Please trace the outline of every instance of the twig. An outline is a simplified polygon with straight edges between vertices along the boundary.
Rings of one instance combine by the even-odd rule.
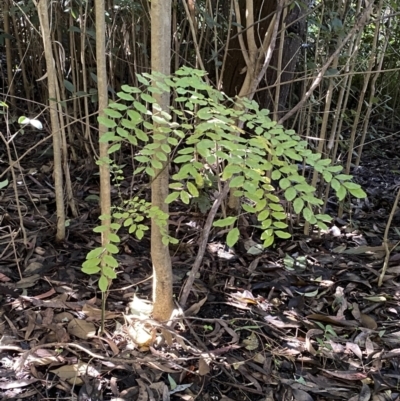
[[[220,205],[222,201],[227,195],[229,191],[229,182],[228,180],[220,193],[218,197],[214,202],[212,207],[209,213],[205,224],[203,229],[202,236],[197,256],[189,275],[188,279],[184,285],[181,296],[179,302],[182,308],[184,308],[193,285],[196,276],[201,265],[208,241],[209,234],[216,214]]]
[[[389,250],[388,241],[388,236],[390,227],[396,210],[400,199],[400,188],[399,186],[397,193],[396,198],[393,204],[392,209],[387,222],[384,234],[383,243],[386,253],[383,266],[382,269],[378,282],[378,288],[382,285],[384,277],[385,276],[389,261],[390,255],[392,251],[392,250],[396,248],[397,244]]]

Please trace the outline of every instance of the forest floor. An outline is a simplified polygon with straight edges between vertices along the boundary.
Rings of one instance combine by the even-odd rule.
[[[148,237],[140,241],[124,233],[120,246],[118,277],[113,283],[107,299],[104,336],[98,336],[101,317],[101,298],[95,277],[83,274],[80,269],[87,253],[98,245],[98,235],[92,232],[98,217],[98,179],[96,166],[91,163],[71,162],[70,168],[79,216],[69,220],[67,240],[61,244],[54,243],[54,213],[55,205],[50,147],[38,147],[19,163],[14,181],[9,173],[10,184],[0,192],[0,400],[77,400],[81,401],[118,400],[221,400],[225,401],[256,400],[400,400],[400,251],[395,248],[400,238],[400,213],[395,214],[389,236],[392,249],[383,285],[378,288],[378,278],[384,263],[385,251],[382,241],[386,225],[400,182],[400,163],[391,141],[383,141],[366,148],[361,166],[353,173],[368,195],[366,200],[353,200],[351,211],[336,219],[330,233],[305,237],[293,221],[293,237],[261,253],[248,252],[249,244],[243,241],[233,250],[226,249],[223,235],[217,231],[212,233],[202,267],[193,289],[188,312],[177,317],[173,326],[166,328],[146,317],[152,288]],[[171,233],[182,241],[172,250],[175,294],[177,298],[197,253],[197,245],[205,216],[194,209],[188,210],[177,207],[171,213]],[[158,341],[160,329],[171,330],[173,341],[171,346]],[[123,196],[140,189],[128,179],[121,185]],[[25,135],[16,144],[19,155],[32,145]],[[336,217],[338,206],[334,198],[328,201],[328,213]],[[6,154],[2,154],[1,172],[8,166]],[[248,232],[254,241],[259,241],[259,233]],[[18,192],[19,206],[16,200],[14,182]],[[113,198],[118,201],[118,191],[114,190]]]

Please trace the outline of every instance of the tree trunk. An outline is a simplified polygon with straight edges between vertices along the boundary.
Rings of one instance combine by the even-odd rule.
[[[159,228],[153,218],[151,228],[151,253],[153,268],[153,317],[157,320],[162,321],[166,321],[170,319],[173,309],[172,276],[172,268],[169,247],[162,242],[162,235]],[[151,5],[151,66],[152,72],[159,72],[165,75],[170,75],[171,33],[171,0],[152,0]],[[156,206],[164,212],[168,213],[168,206],[165,202],[168,192],[169,178],[168,161],[163,163],[162,170],[155,170],[155,177],[152,182],[151,188],[152,194],[152,206]],[[153,94],[162,110],[169,112],[169,93]],[[167,143],[167,136],[165,139],[160,141],[154,139],[154,142]],[[157,131],[157,127],[155,124],[154,134],[161,133]],[[153,114],[157,112],[153,107]]]

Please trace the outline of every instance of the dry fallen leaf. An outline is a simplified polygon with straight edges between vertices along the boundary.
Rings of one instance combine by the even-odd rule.
[[[94,324],[85,320],[74,318],[69,322],[68,326],[68,330],[69,334],[73,335],[81,339],[85,339],[92,338],[96,335],[96,328]]]

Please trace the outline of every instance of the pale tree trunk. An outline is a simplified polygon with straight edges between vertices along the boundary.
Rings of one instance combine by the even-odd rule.
[[[61,148],[62,144],[59,117],[57,109],[57,103],[55,99],[57,99],[57,80],[54,59],[52,51],[48,9],[48,4],[47,0],[41,0],[35,3],[38,9],[39,20],[41,27],[42,37],[45,54],[48,85],[48,92],[50,113],[51,125],[53,140],[54,164],[54,174],[56,201],[57,226],[56,241],[63,241],[65,238],[65,215],[62,162],[62,155]]]
[[[172,286],[172,268],[169,247],[163,244],[160,229],[153,219],[151,226],[151,253],[153,268],[153,317],[159,321],[167,321],[171,316],[173,309]],[[171,0],[152,0],[151,5],[151,66],[152,72],[159,72],[165,75],[170,75],[171,33]],[[151,188],[152,194],[152,205],[157,207],[168,214],[168,206],[165,202],[168,192],[169,179],[168,162],[164,162],[162,170],[155,170],[155,177],[152,182]],[[168,112],[169,108],[169,93],[153,94],[156,99],[159,106],[164,110]],[[157,127],[155,127],[154,134],[157,134]],[[152,113],[156,113],[155,108]],[[166,138],[163,142],[167,143]]]
[[[97,68],[98,90],[98,97],[99,117],[105,116],[103,111],[108,105],[107,78],[105,46],[105,40],[106,36],[105,29],[105,9],[104,0],[95,0],[95,7],[96,35],[96,58]],[[102,160],[109,158],[108,151],[108,143],[99,141],[99,146],[100,166],[99,164],[100,182],[100,191],[101,215],[103,216],[102,225],[108,228],[102,232],[102,246],[105,247],[109,242],[109,238],[111,219],[111,196],[110,173],[109,164]],[[102,292],[102,312],[101,331],[104,332],[104,316],[106,297],[106,293]],[[108,131],[107,127],[99,123],[99,139]]]

